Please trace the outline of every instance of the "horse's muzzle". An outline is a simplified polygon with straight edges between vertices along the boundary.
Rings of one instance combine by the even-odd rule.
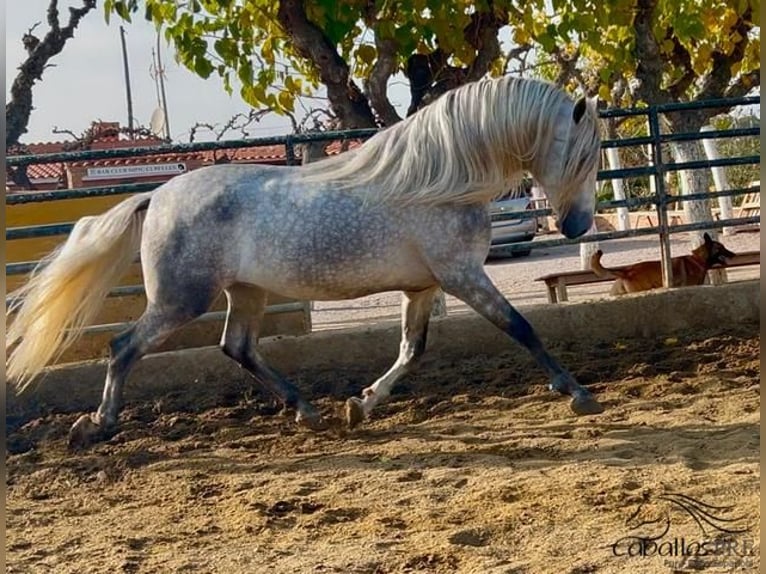
[[[571,210],[559,223],[559,228],[564,236],[571,239],[579,237],[586,233],[592,227],[594,219],[592,211],[587,211]]]

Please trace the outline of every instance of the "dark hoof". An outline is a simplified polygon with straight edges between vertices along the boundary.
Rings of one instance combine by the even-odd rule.
[[[87,414],[81,416],[70,429],[68,437],[68,446],[70,450],[79,450],[87,448],[95,443],[104,439],[105,435],[103,427],[98,423],[93,420],[93,415]]]
[[[587,415],[593,415],[602,413],[604,411],[604,407],[590,395],[580,396],[576,397],[571,401],[570,406],[573,412],[580,416]]]
[[[345,416],[348,427],[353,428],[364,421],[365,417],[361,400],[354,397],[347,400],[345,406]]]
[[[296,417],[296,423],[313,431],[319,432],[328,430],[330,428],[330,424],[318,414],[308,416],[304,415],[299,412]]]

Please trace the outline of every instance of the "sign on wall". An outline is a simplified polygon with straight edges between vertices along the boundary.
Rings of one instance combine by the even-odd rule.
[[[187,172],[187,167],[185,163],[171,163],[167,164],[131,165],[97,167],[87,168],[86,174],[83,179],[91,180],[143,177],[164,175],[171,176],[181,174]]]

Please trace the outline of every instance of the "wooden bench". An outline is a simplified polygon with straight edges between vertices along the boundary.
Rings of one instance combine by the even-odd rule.
[[[760,193],[749,193],[751,194],[746,194],[741,205],[737,216],[741,218],[745,217],[760,216]]]
[[[597,276],[591,269],[565,272],[549,274],[538,278],[535,281],[543,281],[546,285],[549,303],[555,303],[563,301],[568,301],[567,290],[567,286],[582,285],[611,281],[615,280],[612,278],[602,278]],[[729,262],[726,266],[714,266],[713,269],[724,268],[732,268],[760,264],[760,251],[749,251],[739,253],[733,258]],[[622,269],[622,265],[615,268]]]

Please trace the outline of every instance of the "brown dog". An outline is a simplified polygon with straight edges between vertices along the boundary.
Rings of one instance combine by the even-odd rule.
[[[712,266],[717,264],[726,265],[726,259],[736,255],[705,233],[704,238],[704,243],[692,251],[691,255],[672,257],[673,287],[699,285],[703,284],[707,272]],[[643,291],[663,287],[661,265],[659,261],[644,261],[618,269],[602,267],[600,260],[603,254],[600,249],[591,256],[591,268],[598,277],[612,277],[616,279],[610,293],[614,295]]]

